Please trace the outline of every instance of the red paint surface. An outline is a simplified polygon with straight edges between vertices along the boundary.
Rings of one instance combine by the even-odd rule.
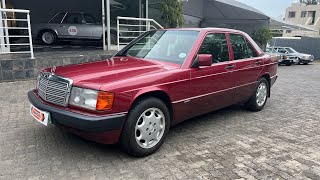
[[[277,61],[264,53],[248,35],[242,32],[228,29],[202,29],[192,28],[191,30],[196,30],[201,31],[199,38],[182,66],[176,64],[160,62],[161,61],[146,60],[130,57],[117,57],[106,60],[76,65],[71,65],[57,68],[55,73],[61,76],[69,78],[73,80],[75,86],[111,92],[115,93],[115,102],[112,110],[105,112],[95,112],[76,109],[72,107],[62,108],[67,110],[98,115],[124,112],[128,112],[131,106],[138,97],[149,92],[160,91],[168,95],[172,104],[173,110],[173,124],[175,124],[192,117],[199,115],[231,105],[247,99],[254,93],[255,83],[260,77],[266,75],[270,77],[276,76],[277,72]],[[206,34],[210,33],[223,33],[228,34],[233,33],[242,34],[254,47],[259,57],[240,61],[234,61],[233,51],[228,37],[230,61],[222,63],[214,64],[208,67],[190,68],[197,54],[199,48]],[[236,67],[230,71],[225,68],[230,64]],[[256,64],[256,61],[261,61],[261,64]],[[106,133],[102,136],[106,138]]]

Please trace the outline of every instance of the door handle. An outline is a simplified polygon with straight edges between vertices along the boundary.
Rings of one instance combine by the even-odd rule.
[[[61,25],[60,27],[67,27],[65,25]]]
[[[235,66],[233,65],[229,65],[225,67],[227,68],[225,69],[230,70],[235,68]]]
[[[256,65],[261,65],[262,63],[261,59],[260,61],[259,59],[257,62],[256,60]]]

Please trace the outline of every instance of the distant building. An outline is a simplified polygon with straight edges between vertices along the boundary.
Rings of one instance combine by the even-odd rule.
[[[308,36],[309,37],[319,37],[320,35],[319,33],[320,29],[320,5],[307,5],[299,3],[294,3],[290,6],[286,10],[285,20],[288,21],[306,26],[311,28],[315,30],[313,33],[313,31],[295,30],[287,30],[283,32],[283,36],[294,37]]]

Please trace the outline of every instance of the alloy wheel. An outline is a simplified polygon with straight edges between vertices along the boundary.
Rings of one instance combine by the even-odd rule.
[[[153,147],[157,145],[163,136],[165,131],[165,116],[163,112],[160,109],[156,108],[149,108],[141,114],[136,124],[135,129],[135,138],[137,143],[141,148],[148,149]]]
[[[264,82],[262,83],[258,86],[258,88],[256,94],[256,101],[258,105],[259,106],[263,106],[266,101],[267,97],[267,86]]]

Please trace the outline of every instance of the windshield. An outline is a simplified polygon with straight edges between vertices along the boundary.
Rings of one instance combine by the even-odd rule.
[[[286,50],[290,53],[296,53],[298,52],[293,49],[291,48],[286,48]]]
[[[148,32],[136,42],[132,45],[128,47],[118,56],[130,56],[144,59],[157,60],[167,62],[174,63],[182,65],[187,57],[198,37],[200,31],[182,30],[159,30],[157,31],[152,31]]]

